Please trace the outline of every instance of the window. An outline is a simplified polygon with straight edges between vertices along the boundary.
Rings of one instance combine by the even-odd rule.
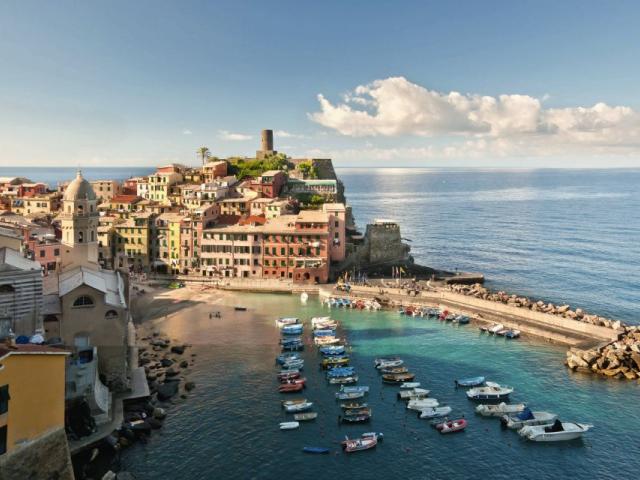
[[[7,445],[7,425],[0,427],[0,455],[2,455],[6,453]]]
[[[44,250],[40,250],[39,255],[41,257],[45,257],[45,252]]]
[[[3,385],[5,386],[0,387],[0,415],[4,414],[8,412],[9,400],[10,399],[9,392],[9,386],[7,385]]]
[[[114,320],[118,318],[118,313],[114,310],[110,310],[106,312],[105,317],[106,320]]]
[[[54,256],[56,256],[56,257],[60,255],[60,250],[58,249],[54,249]]]
[[[75,300],[73,304],[73,307],[78,307],[76,308],[85,307],[92,307],[94,306],[94,302],[92,298],[86,295],[82,295]]]

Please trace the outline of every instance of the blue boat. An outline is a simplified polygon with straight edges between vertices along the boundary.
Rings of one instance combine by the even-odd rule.
[[[345,385],[341,386],[340,391],[347,393],[362,392],[369,392],[369,386],[343,386]]]
[[[485,383],[485,377],[483,376],[478,376],[476,377],[471,377],[460,379],[455,381],[456,386],[467,387],[473,387],[481,385]]]
[[[303,447],[303,452],[307,453],[318,454],[325,454],[329,453],[330,449],[329,448],[319,447],[318,447],[307,446]]]
[[[470,321],[469,317],[464,315],[457,315],[454,320],[455,323],[462,324],[468,324]]]
[[[303,330],[303,325],[301,324],[292,324],[290,325],[286,325],[281,328],[282,335],[283,334],[287,335],[294,334],[301,334]]]
[[[292,353],[284,353],[280,355],[275,359],[277,363],[282,365],[282,364],[290,362],[294,360],[300,360],[302,359],[300,354],[291,352]]]
[[[316,337],[335,336],[336,332],[335,330],[328,329],[325,329],[321,330],[315,330],[313,333],[314,337]]]
[[[339,368],[334,368],[329,370],[327,373],[327,378],[333,378],[350,376],[354,374],[355,372],[355,368],[353,367],[337,367]]]
[[[337,346],[324,346],[319,349],[320,353],[324,355],[334,355],[341,354],[345,353],[345,348],[342,344]]]

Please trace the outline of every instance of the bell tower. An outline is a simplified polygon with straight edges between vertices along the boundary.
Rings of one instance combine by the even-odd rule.
[[[61,219],[62,235],[61,270],[79,266],[85,266],[98,269],[98,249],[97,230],[99,222],[99,213],[97,209],[97,198],[91,185],[82,175],[79,170],[76,177],[66,188],[63,199],[63,210],[59,217]]]

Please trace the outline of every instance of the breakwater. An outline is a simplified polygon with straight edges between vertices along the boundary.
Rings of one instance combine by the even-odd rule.
[[[321,288],[321,295],[325,297],[332,296],[348,296],[352,298],[359,297],[369,299],[378,298],[391,305],[437,307],[444,308],[468,315],[475,323],[500,323],[509,328],[517,329],[526,334],[554,343],[570,346],[608,342],[618,338],[619,330],[539,311],[534,311],[499,302],[474,297],[439,288],[432,288],[428,290],[418,291],[411,295],[405,289],[362,286],[353,286],[349,294],[329,288]]]

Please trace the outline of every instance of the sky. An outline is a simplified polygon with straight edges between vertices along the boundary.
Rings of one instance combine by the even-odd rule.
[[[506,167],[640,167],[640,2],[634,1],[355,1],[168,1],[57,1],[3,0],[0,4],[0,166],[150,166],[170,162],[197,164],[196,149],[206,145],[216,157],[255,155],[261,128],[274,129],[276,149],[295,157],[333,158],[337,166]]]

